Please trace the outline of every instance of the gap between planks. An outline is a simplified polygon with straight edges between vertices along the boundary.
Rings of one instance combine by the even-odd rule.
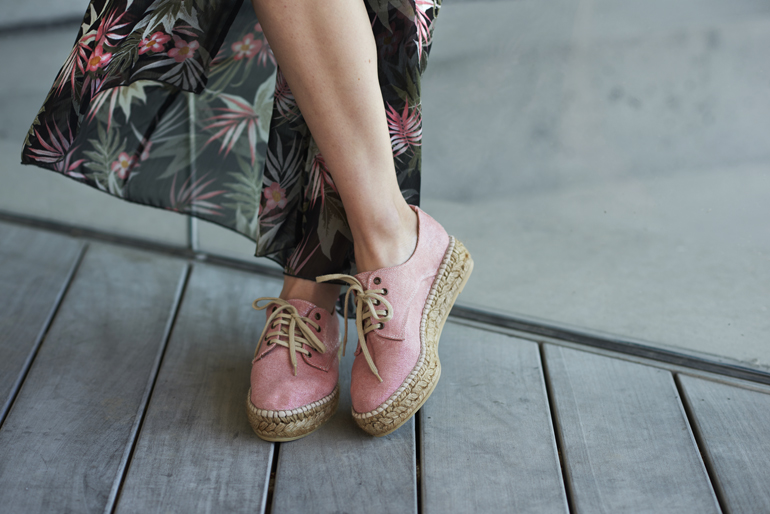
[[[570,476],[566,469],[566,464],[564,458],[564,442],[557,412],[555,407],[554,396],[548,364],[545,354],[544,344],[541,342],[535,342],[538,346],[538,353],[540,360],[543,376],[550,416],[560,467],[568,509],[568,512],[576,512],[573,497],[573,485],[571,481]]]
[[[706,443],[698,427],[692,407],[689,402],[688,398],[684,391],[680,380],[679,373],[672,373],[682,409],[685,414],[690,431],[694,438],[708,477],[720,508],[723,513],[729,513],[723,489],[719,481],[715,467],[706,449]]]
[[[600,345],[561,339],[557,336],[544,334],[559,333],[570,334],[598,341],[610,341],[613,337],[583,328],[561,327],[556,323],[497,313],[489,309],[482,309],[458,304],[450,317],[451,321],[540,343],[549,343],[590,352],[674,371],[683,371],[696,376],[713,379],[741,381],[770,387],[770,370],[748,368],[740,363],[705,355],[691,355],[668,349],[661,349],[662,358],[638,355],[640,347],[646,354],[654,354],[657,350],[653,342],[625,342],[618,340],[617,349],[608,349]],[[68,235],[77,238],[101,242],[154,252],[218,266],[250,272],[269,277],[282,278],[282,271],[261,264],[194,250],[189,247],[181,247],[134,237],[113,234],[94,229],[41,219],[0,210],[0,221]],[[713,371],[670,361],[675,353],[678,359],[702,364]],[[529,330],[519,330],[509,327],[510,323],[525,326]],[[490,319],[485,323],[476,319],[479,314]],[[635,351],[621,352],[624,346]]]
[[[130,432],[129,439],[123,454],[104,510],[104,514],[112,514],[115,510],[118,498],[122,488],[146,413],[150,398],[152,394],[169,340],[173,331],[174,324],[179,313],[179,309],[190,277],[191,265],[188,263],[183,270],[179,279],[172,304],[162,338],[143,396],[141,400]]]
[[[81,247],[78,254],[73,263],[48,315],[45,320],[29,354],[13,386],[6,402],[0,411],[0,429],[1,429],[14,403],[44,340],[49,332],[52,324],[82,262],[89,245],[85,242]]]

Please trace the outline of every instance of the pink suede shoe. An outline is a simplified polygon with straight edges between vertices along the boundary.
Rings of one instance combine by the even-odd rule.
[[[439,337],[449,312],[472,272],[473,262],[463,244],[447,234],[441,225],[421,210],[413,206],[418,216],[418,241],[413,255],[404,264],[355,275],[330,275],[319,277],[317,281],[342,280],[351,285],[347,294],[355,291],[356,319],[359,342],[352,370],[351,389],[353,416],[359,426],[372,435],[381,436],[391,433],[402,425],[423,405],[438,383],[441,369],[438,353]]]
[[[252,428],[260,438],[270,441],[291,441],[307,435],[318,428],[335,413],[339,399],[339,326],[337,316],[306,301],[297,299],[261,298],[254,302],[253,307],[258,310],[267,309],[267,320],[252,361],[251,384],[247,400],[247,413]],[[261,307],[257,304],[263,300],[271,302]]]

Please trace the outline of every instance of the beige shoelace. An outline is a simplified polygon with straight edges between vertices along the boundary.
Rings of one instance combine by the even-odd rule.
[[[353,276],[341,274],[323,275],[316,278],[316,282],[325,282],[335,280],[340,280],[349,284],[349,288],[345,296],[344,314],[345,324],[345,332],[343,342],[343,356],[344,354],[344,346],[347,340],[347,334],[348,298],[351,292],[355,292],[356,310],[356,324],[359,343],[366,360],[372,372],[382,382],[381,378],[370,354],[365,339],[366,334],[374,330],[383,328],[384,324],[393,318],[393,307],[384,296],[388,293],[386,289],[375,289],[365,290],[361,282]],[[384,305],[384,310],[377,310],[378,305]],[[375,319],[376,323],[371,320]]]
[[[327,347],[316,337],[316,332],[320,332],[320,325],[306,317],[302,317],[294,306],[281,298],[263,297],[253,301],[252,307],[257,310],[264,310],[272,304],[279,305],[268,318],[255,351],[254,360],[258,355],[263,342],[269,346],[275,344],[288,348],[291,362],[296,376],[297,370],[296,352],[311,356],[310,351],[299,345],[307,345],[321,353],[325,353]],[[268,302],[265,306],[258,306],[259,302],[264,300]],[[281,340],[279,336],[284,336],[288,340]],[[301,334],[295,334],[298,328]],[[312,325],[312,329],[307,325]],[[275,331],[267,332],[271,329]]]

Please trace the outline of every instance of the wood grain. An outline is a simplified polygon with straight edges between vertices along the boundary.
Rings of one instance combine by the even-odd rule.
[[[0,314],[0,424],[4,418],[24,374],[27,370],[50,319],[66,286],[72,271],[84,244],[65,236],[0,222]]]
[[[117,513],[184,512],[260,512],[265,502],[274,446],[257,438],[248,423],[245,408],[252,355],[264,322],[264,314],[251,309],[251,302],[258,296],[277,296],[282,285],[279,280],[206,265],[196,265],[191,275],[159,375],[117,508]]]
[[[561,431],[562,449],[574,510],[579,513],[691,513],[695,514],[716,513],[720,510],[682,407],[671,372],[629,362],[547,344],[545,350],[547,369],[558,423]]]
[[[101,512],[105,507],[127,445],[131,444],[133,425],[152,372],[181,275],[186,265],[181,261],[131,250],[93,244],[87,253],[0,433],[0,504],[6,512]]]
[[[370,436],[357,427],[351,415],[350,385],[350,371],[357,342],[355,325],[351,320],[347,345],[347,356],[343,358],[340,368],[341,397],[336,415],[327,423],[309,436],[290,443],[281,443],[277,470],[272,512],[311,512],[315,514],[364,512],[375,514],[406,514],[417,510],[416,494],[415,437],[413,418],[392,434],[378,438]]]
[[[442,377],[433,394],[421,411],[422,504],[424,513],[488,513],[511,512],[566,513],[568,509],[537,344],[451,322],[445,326],[440,345]]]
[[[755,391],[680,374],[679,379],[693,415],[695,428],[699,432],[705,455],[710,461],[716,476],[717,485],[729,511],[735,514],[743,513],[750,514],[770,511],[770,411],[770,394]]]

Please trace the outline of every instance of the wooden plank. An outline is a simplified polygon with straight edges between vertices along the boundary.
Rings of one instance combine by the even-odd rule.
[[[700,514],[721,512],[690,429],[671,374],[665,370],[557,346],[545,345],[546,368],[562,442],[561,448],[574,510],[587,513],[606,512],[694,513]]]
[[[3,420],[46,329],[64,291],[83,247],[82,243],[65,236],[0,222],[0,324],[0,425]]]
[[[259,512],[264,509],[274,446],[256,437],[247,420],[245,409],[252,354],[261,331],[264,314],[255,312],[250,304],[257,296],[277,296],[282,283],[278,280],[207,265],[196,265],[191,275],[158,378],[118,505],[117,513],[140,512]]]
[[[702,442],[702,448],[716,476],[717,485],[728,510],[733,514],[770,512],[770,409],[770,394],[679,374],[679,379],[694,420],[694,424]]]
[[[116,478],[120,473],[125,450],[132,442],[135,419],[152,375],[180,279],[187,265],[182,261],[121,248],[92,245],[85,257],[0,433],[0,504],[6,512],[91,512],[104,510]]]
[[[350,321],[346,355],[342,360],[340,378],[341,395],[338,409],[334,417],[317,431],[302,439],[280,445],[273,500],[272,512],[312,512],[316,514],[354,512],[404,514],[417,511],[415,433],[413,419],[391,434],[380,438],[374,438],[358,428],[351,416],[350,378],[353,355],[357,342],[355,324]]]
[[[432,396],[421,410],[422,511],[426,513],[482,513],[514,512],[567,513],[568,508],[537,344],[503,335],[449,322],[444,329],[441,341],[442,377]]]

